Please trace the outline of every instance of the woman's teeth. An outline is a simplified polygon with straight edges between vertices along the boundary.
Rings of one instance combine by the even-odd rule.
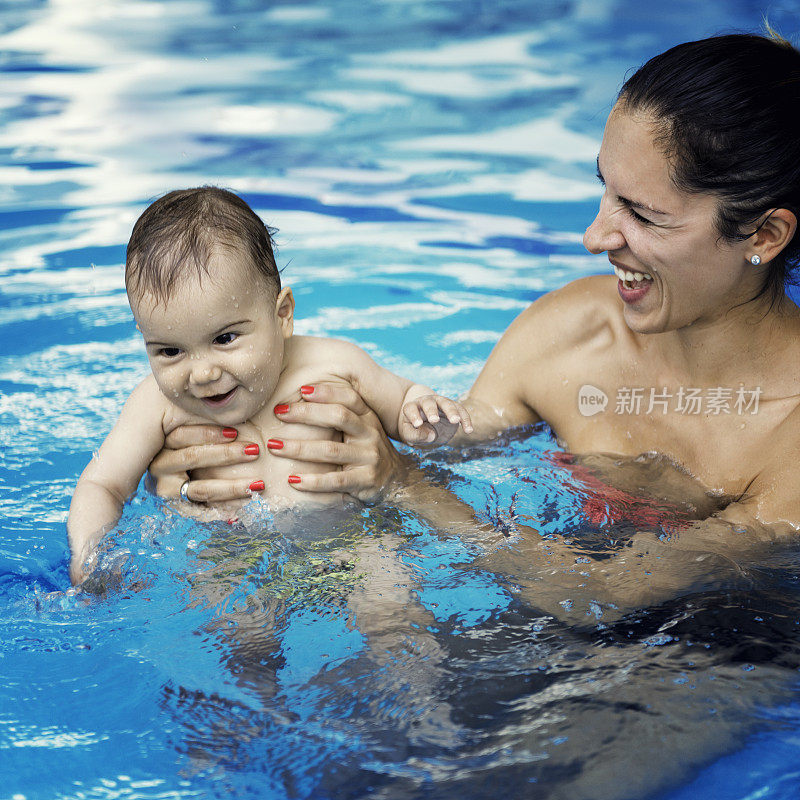
[[[653,280],[652,276],[648,273],[634,272],[626,271],[614,266],[614,272],[617,277],[626,284],[626,288],[632,288],[631,285],[635,282],[640,282],[644,280]]]

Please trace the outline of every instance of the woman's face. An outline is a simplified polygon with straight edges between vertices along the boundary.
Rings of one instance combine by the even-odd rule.
[[[654,141],[652,118],[626,110],[618,104],[608,119],[598,158],[598,174],[605,187],[598,215],[584,234],[584,244],[591,253],[607,252],[619,280],[618,289],[624,304],[624,316],[628,326],[638,333],[654,333],[712,324],[732,308],[755,295],[763,282],[764,270],[753,267],[748,260],[750,246],[746,241],[729,243],[721,239],[715,226],[717,199],[709,194],[688,194],[677,189],[671,180],[669,163]],[[625,280],[625,273],[633,273],[634,281]]]

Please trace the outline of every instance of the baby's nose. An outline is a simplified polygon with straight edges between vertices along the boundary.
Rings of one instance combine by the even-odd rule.
[[[192,366],[190,374],[190,382],[195,385],[211,383],[219,379],[222,372],[219,366],[203,361],[199,361]]]

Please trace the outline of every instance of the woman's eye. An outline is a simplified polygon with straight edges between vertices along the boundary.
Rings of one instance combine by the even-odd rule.
[[[228,333],[224,333],[214,338],[214,343],[220,345],[226,345],[231,343],[238,338],[238,334],[230,332]]]
[[[653,224],[652,221],[644,217],[639,214],[630,206],[626,206],[626,209],[630,216],[637,221],[645,225],[649,225]]]
[[[158,350],[158,355],[169,359],[177,357],[181,353],[180,349],[173,347],[165,347]]]

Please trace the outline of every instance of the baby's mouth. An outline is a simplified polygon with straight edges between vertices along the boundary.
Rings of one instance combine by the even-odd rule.
[[[226,393],[208,396],[201,398],[204,403],[212,407],[219,407],[228,403],[238,387],[234,387]]]

